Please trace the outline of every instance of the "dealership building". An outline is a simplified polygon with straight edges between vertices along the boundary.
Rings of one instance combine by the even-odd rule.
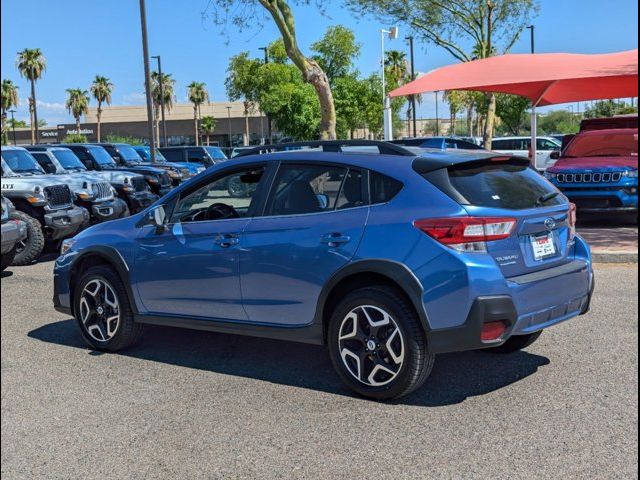
[[[227,147],[231,141],[232,146],[259,144],[269,138],[268,120],[256,108],[245,117],[244,103],[240,102],[217,102],[201,105],[199,117],[212,116],[217,120],[215,128],[209,135],[209,144]],[[149,140],[146,106],[104,106],[101,121],[101,135],[103,142],[109,134],[137,138],[148,144]],[[193,104],[176,104],[165,111],[167,143],[171,145],[194,145],[196,137]],[[67,135],[78,133],[75,123],[41,127],[39,131],[40,143],[61,143]],[[97,108],[91,107],[89,113],[84,116],[79,133],[85,136],[89,142],[97,142]],[[18,145],[31,144],[30,128],[15,128],[15,140]],[[208,137],[199,129],[198,133],[202,144],[206,143]],[[14,130],[8,129],[8,141],[13,144]],[[276,140],[280,137],[276,131],[272,131],[272,137]],[[164,135],[162,125],[160,125],[160,136]]]

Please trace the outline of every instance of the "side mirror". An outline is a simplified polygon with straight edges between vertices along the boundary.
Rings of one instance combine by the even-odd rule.
[[[561,154],[562,153],[558,150],[555,150],[550,153],[549,158],[554,160],[558,160],[560,158]]]
[[[46,173],[51,174],[55,174],[57,171],[56,167],[54,164],[50,163],[46,164],[45,163],[44,169]]]
[[[166,212],[163,205],[159,205],[150,210],[148,219],[150,224],[154,226],[158,234],[166,231]]]

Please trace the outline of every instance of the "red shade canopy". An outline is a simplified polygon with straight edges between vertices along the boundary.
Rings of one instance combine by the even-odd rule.
[[[458,90],[469,90],[505,93],[519,95],[530,99],[533,104],[538,106],[579,101],[631,97],[638,96],[638,49],[629,51],[609,54],[586,55],[578,54],[511,54],[447,66],[435,70],[391,92],[389,96],[396,97],[437,91]]]

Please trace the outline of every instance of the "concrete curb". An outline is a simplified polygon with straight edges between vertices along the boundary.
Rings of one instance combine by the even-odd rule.
[[[609,251],[611,252],[603,251],[605,252],[592,251],[592,261],[595,263],[638,263],[638,252],[620,251]]]

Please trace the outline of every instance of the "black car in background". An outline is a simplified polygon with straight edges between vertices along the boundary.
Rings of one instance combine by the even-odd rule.
[[[162,196],[170,191],[173,186],[173,182],[168,172],[164,169],[151,166],[145,163],[135,150],[134,148],[127,144],[121,143],[99,143],[95,144],[105,149],[117,165],[118,168],[140,174],[144,176],[152,191],[152,192]]]
[[[193,163],[199,164],[206,168],[223,161],[228,160],[222,149],[216,146],[172,146],[158,148],[168,162]]]
[[[123,178],[120,182],[120,177],[117,172],[129,171],[129,169],[121,169],[103,147],[92,144],[61,144],[59,146],[68,148],[78,157],[88,170],[106,172],[113,172],[114,174],[110,181],[112,185],[116,190],[118,196],[126,202],[130,212],[135,213],[147,207],[158,199],[158,195],[154,194],[151,190],[144,174],[138,171],[132,172],[140,174],[129,178]]]

